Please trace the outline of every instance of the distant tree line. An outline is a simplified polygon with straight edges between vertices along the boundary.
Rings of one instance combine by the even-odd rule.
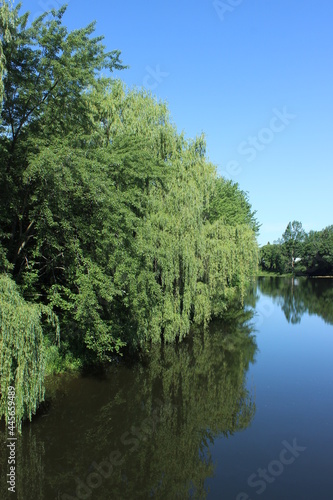
[[[101,37],[94,37],[94,23],[70,33],[62,23],[65,8],[44,14],[30,24],[28,13],[20,15],[20,5],[14,9],[4,0],[0,5],[0,272],[2,276],[0,283],[0,368],[2,392],[26,377],[30,383],[20,386],[20,417],[33,413],[43,393],[44,366],[75,360],[85,363],[105,362],[125,349],[147,349],[151,344],[181,341],[189,332],[192,324],[207,325],[211,318],[223,315],[230,301],[243,296],[250,277],[256,272],[258,257],[256,235],[258,224],[246,194],[237,185],[218,176],[215,167],[207,160],[204,136],[189,140],[179,133],[170,120],[167,106],[143,90],[128,90],[121,81],[101,74],[125,68],[117,50],[106,52]]]
[[[317,276],[333,276],[333,224],[320,231],[311,231],[307,233],[303,230],[301,222],[294,221],[289,223],[280,240],[273,244],[269,243],[261,248],[259,261],[260,267],[263,271],[273,272],[278,274],[291,273],[300,275]]]

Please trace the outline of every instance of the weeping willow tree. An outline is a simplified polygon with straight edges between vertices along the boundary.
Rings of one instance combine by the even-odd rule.
[[[257,263],[257,245],[253,228],[244,220],[243,224],[233,225],[229,224],[222,218],[211,222],[209,218],[209,202],[218,178],[214,167],[204,158],[204,139],[200,137],[193,141],[183,141],[181,151],[174,155],[171,169],[172,173],[162,189],[158,186],[151,186],[144,218],[138,228],[136,238],[136,261],[141,263],[130,280],[126,292],[136,319],[136,333],[139,340],[155,342],[181,340],[188,334],[192,323],[207,325],[212,317],[221,316],[232,299],[237,295],[243,297],[250,276],[254,274]],[[238,210],[235,202],[234,209]]]
[[[207,324],[212,317],[221,315],[234,295],[242,295],[256,260],[255,224],[249,203],[237,186],[223,181],[207,158],[204,137],[187,140],[171,122],[167,105],[143,90],[130,90],[120,81],[99,76],[105,70],[122,69],[119,51],[105,52],[101,37],[93,37],[94,24],[70,33],[61,23],[66,7],[28,23],[28,15],[18,16],[19,7],[13,10],[14,20],[10,23],[8,2],[3,2],[0,11],[0,38],[3,54],[1,72],[6,61],[3,90],[4,96],[0,127],[0,272],[9,272],[27,298],[37,304],[46,304],[57,313],[61,324],[63,343],[74,356],[89,362],[108,360],[126,345],[135,349],[144,345],[181,340],[188,334],[192,323]],[[42,369],[40,310],[26,304],[15,295],[3,302],[5,331],[20,331],[22,354],[37,344],[33,366],[35,379],[29,395],[34,402],[40,397],[37,364]],[[6,340],[6,359],[10,359],[9,352],[16,352],[6,372],[6,377],[17,375],[15,362],[23,370],[13,343]],[[8,312],[14,300],[19,301],[22,311],[30,307],[33,312],[26,316],[27,325],[23,326],[24,312],[15,319]],[[28,344],[29,334],[35,341]]]
[[[15,387],[16,428],[21,431],[22,420],[26,418],[31,419],[39,404],[44,398],[44,384],[45,352],[43,342],[42,319],[41,317],[43,313],[47,315],[49,321],[56,327],[56,317],[46,308],[28,303],[20,295],[18,289],[14,282],[7,275],[0,275],[0,382],[1,386],[0,417],[5,419],[6,425],[9,421],[7,396],[9,387]]]

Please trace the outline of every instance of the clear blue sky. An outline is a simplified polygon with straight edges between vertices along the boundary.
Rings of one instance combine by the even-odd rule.
[[[272,242],[280,237],[289,221],[300,220],[305,230],[319,230],[333,223],[333,161],[333,0],[312,1],[268,0],[201,0],[141,1],[69,0],[65,22],[70,29],[82,27],[93,20],[97,20],[97,34],[104,34],[107,49],[121,49],[123,62],[131,68],[118,74],[129,86],[147,87],[160,99],[168,101],[172,118],[179,131],[184,130],[189,138],[205,132],[209,157],[217,166],[219,173],[239,183],[241,189],[249,193],[250,200],[262,225],[258,243]],[[22,11],[29,10],[33,17],[47,8],[56,8],[63,3],[57,0],[23,0]]]

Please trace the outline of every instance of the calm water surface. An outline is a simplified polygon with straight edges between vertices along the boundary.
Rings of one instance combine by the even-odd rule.
[[[237,500],[332,500],[333,493],[333,279],[282,279],[260,278],[249,295],[245,310],[223,322],[214,321],[207,333],[199,332],[182,345],[154,349],[138,363],[128,366],[113,366],[104,378],[60,377],[48,382],[48,408],[30,424],[24,425],[22,438],[17,442],[17,494],[7,494],[5,480],[7,455],[6,434],[1,426],[0,439],[0,499],[16,498],[20,500],[127,499],[174,499],[199,498]]]

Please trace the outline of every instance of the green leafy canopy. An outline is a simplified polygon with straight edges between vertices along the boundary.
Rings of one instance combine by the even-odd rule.
[[[2,59],[3,103],[0,127],[0,271],[9,275],[19,288],[22,312],[25,306],[35,311],[31,327],[35,333],[32,341],[38,355],[30,360],[34,366],[50,341],[48,331],[35,307],[46,307],[58,318],[63,343],[72,355],[86,362],[106,361],[125,349],[148,349],[153,344],[183,340],[193,324],[207,325],[212,317],[223,315],[231,300],[243,296],[245,288],[257,265],[257,222],[247,196],[238,186],[219,177],[214,166],[206,159],[206,145],[203,135],[188,141],[171,122],[166,103],[159,102],[145,90],[127,88],[120,80],[100,75],[102,71],[123,70],[119,50],[106,52],[101,37],[94,37],[94,23],[70,33],[62,22],[66,7],[44,14],[29,25],[27,14],[20,16],[20,8],[10,9],[7,1],[0,5],[0,38]],[[27,388],[27,397],[37,404],[42,396],[42,373],[36,369],[35,389]],[[16,357],[15,344],[9,336],[4,361],[11,366]],[[13,335],[20,326],[6,322],[5,331]]]

